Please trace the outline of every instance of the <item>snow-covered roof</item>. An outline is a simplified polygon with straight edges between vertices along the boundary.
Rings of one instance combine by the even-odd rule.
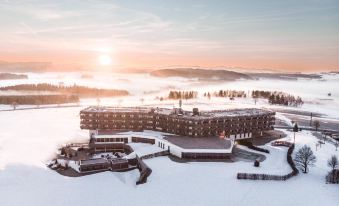
[[[198,115],[193,115],[193,111],[183,111],[178,114],[177,112],[182,109],[175,108],[173,109],[153,107],[89,107],[81,111],[83,112],[104,113],[142,113],[159,114],[168,115],[179,116],[183,118],[196,119],[204,119],[224,117],[248,116],[266,115],[275,113],[270,110],[254,108],[234,109],[222,110],[218,110],[200,111]]]

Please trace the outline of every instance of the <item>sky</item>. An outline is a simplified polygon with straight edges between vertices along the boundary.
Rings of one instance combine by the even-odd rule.
[[[286,0],[282,1],[264,0],[151,0],[57,0],[0,0],[0,61],[15,62],[51,62],[57,66],[89,68],[95,69],[184,67],[227,68],[242,68],[273,69],[283,71],[328,71],[339,70],[339,0]]]

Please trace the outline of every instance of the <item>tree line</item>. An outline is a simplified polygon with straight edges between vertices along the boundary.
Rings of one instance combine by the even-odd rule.
[[[213,92],[213,96],[217,97],[221,97],[236,98],[234,97],[242,98],[246,98],[247,96],[245,91],[231,90],[221,90]],[[207,95],[208,97],[208,93],[204,93],[205,98]]]
[[[75,95],[6,95],[4,96],[0,96],[0,104],[3,104],[12,105],[15,110],[16,106],[17,105],[35,105],[56,104],[71,103],[75,103],[79,102],[79,97]]]
[[[198,92],[196,91],[170,91],[168,95],[168,99],[192,99],[197,98],[198,94]]]
[[[129,92],[126,90],[106,89],[102,89],[94,88],[83,86],[79,86],[75,84],[70,86],[56,85],[46,83],[42,83],[40,84],[24,84],[11,86],[1,87],[0,90],[4,91],[8,90],[23,91],[47,91],[68,95],[75,95],[81,97],[103,97],[120,96],[124,96],[129,95]]]
[[[253,91],[252,92],[252,98],[261,98],[268,99],[268,101],[270,104],[274,104],[281,105],[298,107],[303,105],[304,102],[303,101],[299,96],[296,97],[290,94],[285,93],[276,91],[265,91],[255,90]]]

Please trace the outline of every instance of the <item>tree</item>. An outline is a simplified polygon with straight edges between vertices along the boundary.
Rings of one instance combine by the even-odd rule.
[[[314,156],[313,152],[309,146],[305,145],[300,149],[298,150],[295,156],[294,161],[295,161],[297,166],[301,169],[303,173],[307,173],[308,171],[309,166],[313,166],[316,161],[316,157]]]
[[[207,94],[208,100],[211,100],[211,96],[209,92]]]
[[[299,131],[299,128],[297,123],[295,123],[293,128],[294,136],[294,144],[295,142],[295,133]]]
[[[180,98],[179,102],[179,106],[181,109],[182,105],[182,100]]]
[[[144,98],[140,98],[141,105],[143,105],[144,101]]]
[[[329,160],[328,159],[327,165],[331,168],[332,176],[332,182],[334,182],[335,170],[339,163],[337,157],[334,155],[333,154]]]
[[[318,120],[314,120],[313,124],[316,129],[317,132],[318,130],[318,129],[320,126],[320,121]]]

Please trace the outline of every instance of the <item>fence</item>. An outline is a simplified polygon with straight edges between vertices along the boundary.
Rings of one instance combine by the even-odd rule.
[[[284,181],[288,179],[293,176],[294,176],[293,172],[290,173],[286,175],[279,175],[261,174],[256,174],[242,173],[238,173],[237,175],[237,179],[242,179],[259,180],[271,180]]]
[[[258,147],[254,145],[253,144],[253,143],[246,140],[238,140],[238,143],[241,145],[248,147],[250,149],[262,152],[269,153],[270,153],[270,151],[266,149]]]
[[[290,166],[292,170],[293,171],[285,175],[275,175],[265,174],[245,173],[238,173],[237,175],[237,179],[241,179],[258,180],[271,180],[284,181],[292,177],[297,175],[299,172],[295,165],[295,164],[292,158],[292,155],[295,145],[291,143],[282,141],[275,141],[277,142],[273,142],[272,145],[279,146],[284,146],[289,147],[288,151],[287,152],[287,161]]]
[[[148,175],[149,177],[152,172],[151,168],[148,167],[142,160],[142,159],[137,156],[136,158],[137,160],[137,166],[140,172],[140,176],[139,179],[136,183],[137,185],[140,184],[146,183],[147,181]]]

